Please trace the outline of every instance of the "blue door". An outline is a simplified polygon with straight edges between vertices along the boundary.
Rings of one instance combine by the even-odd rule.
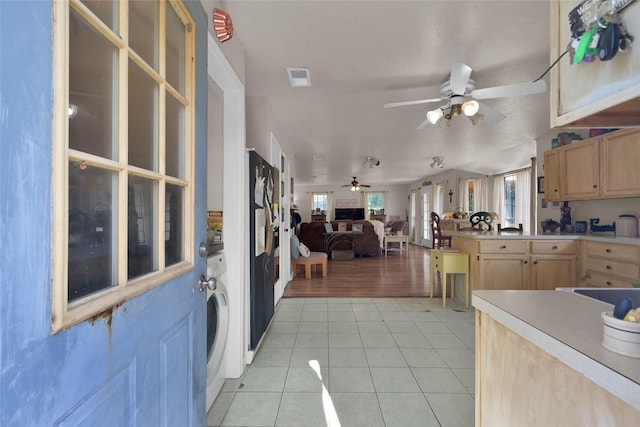
[[[206,68],[207,18],[199,1],[186,1],[186,8],[196,22],[195,60],[196,64],[194,198],[193,212],[185,212],[189,245],[195,253],[191,266],[162,284],[120,302],[90,318],[53,332],[52,277],[56,261],[53,234],[60,225],[53,223],[52,204],[61,189],[51,182],[56,160],[52,154],[54,102],[54,63],[52,55],[53,11],[54,1],[0,1],[0,329],[0,425],[4,427],[77,426],[205,426],[206,350],[206,296],[198,290],[198,279],[206,270],[206,259],[197,256],[200,242],[206,242],[206,105],[207,83]]]

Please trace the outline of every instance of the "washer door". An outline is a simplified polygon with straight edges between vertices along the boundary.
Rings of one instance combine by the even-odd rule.
[[[219,311],[217,301],[214,295],[212,295],[208,298],[207,305],[207,361],[210,362],[213,351],[215,340],[218,334],[218,313]]]
[[[209,294],[207,302],[207,374],[209,377],[215,375],[219,369],[221,364],[225,348],[228,331],[229,316],[228,305],[225,287],[220,282],[217,289]]]

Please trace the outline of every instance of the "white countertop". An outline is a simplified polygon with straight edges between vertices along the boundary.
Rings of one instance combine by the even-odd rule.
[[[529,234],[525,233],[521,234],[516,232],[506,232],[498,233],[495,231],[488,232],[488,231],[448,231],[444,234],[456,237],[470,237],[478,239],[499,239],[554,240],[586,240],[611,243],[626,244],[640,246],[640,237],[618,237],[613,233],[588,233],[584,234],[574,233],[549,233]]]
[[[475,308],[489,315],[497,321],[607,390],[636,409],[640,411],[640,359],[623,356],[605,349],[601,344],[603,333],[601,312],[613,310],[613,305],[569,292],[557,291],[509,291],[479,290],[472,293],[472,303]]]

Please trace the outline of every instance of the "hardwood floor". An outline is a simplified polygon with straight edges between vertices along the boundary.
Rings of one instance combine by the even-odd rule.
[[[284,291],[284,297],[422,297],[429,296],[429,282],[430,258],[429,249],[411,244],[409,250],[402,253],[396,252],[390,252],[385,258],[384,254],[374,257],[356,258],[349,260],[329,260],[327,278],[321,277],[321,268],[313,272],[311,279],[305,279],[303,269],[300,268],[296,276],[287,286]],[[440,279],[435,279],[434,296],[441,296]]]

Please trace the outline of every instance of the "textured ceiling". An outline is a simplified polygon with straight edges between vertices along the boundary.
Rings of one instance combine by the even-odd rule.
[[[253,97],[266,97],[281,128],[288,156],[294,160],[296,184],[347,184],[355,174],[363,184],[395,184],[412,182],[443,171],[428,167],[434,156],[445,156],[445,169],[460,169],[486,174],[499,173],[527,166],[535,153],[535,140],[549,132],[549,93],[482,101],[508,117],[496,124],[481,123],[475,126],[464,115],[453,118],[449,129],[431,125],[421,130],[416,130],[428,111],[446,102],[384,109],[386,103],[439,97],[439,86],[448,79],[453,61],[465,63],[473,69],[471,77],[479,88],[531,81],[539,77],[549,66],[549,1],[423,1],[257,1],[231,0],[220,4],[232,17],[237,38],[245,49],[246,92],[250,104]],[[286,67],[310,67],[312,88],[290,88]],[[379,158],[381,165],[372,169],[363,164],[367,156]],[[313,161],[312,155],[322,155],[325,159]]]

